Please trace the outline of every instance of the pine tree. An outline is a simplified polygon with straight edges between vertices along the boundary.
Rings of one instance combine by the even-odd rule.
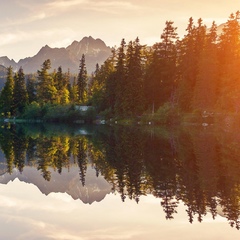
[[[34,75],[29,75],[27,78],[26,87],[28,98],[28,100],[29,104],[30,104],[35,101],[37,101],[37,83],[36,79]]]
[[[116,67],[115,80],[116,86],[115,97],[115,104],[114,108],[115,114],[119,116],[123,116],[124,114],[124,103],[125,105],[124,98],[126,82],[126,52],[125,54],[126,43],[124,39],[122,39],[120,46],[117,51],[117,60]]]
[[[21,114],[22,112],[23,114],[24,108],[28,102],[27,90],[26,89],[25,77],[22,66],[19,70],[15,75],[14,78],[14,85],[13,96],[13,100],[14,110],[15,114],[19,113]]]
[[[207,112],[213,112],[216,106],[217,90],[217,84],[219,80],[218,68],[218,64],[217,39],[217,27],[214,21],[209,32],[206,37],[205,42],[203,47],[202,45],[202,50],[199,59],[199,68],[194,91],[193,104],[193,109],[197,109],[202,112],[206,111]]]
[[[176,43],[178,38],[177,36],[176,29],[173,25],[173,21],[167,21],[165,27],[161,36],[162,41],[154,45],[153,48],[152,56],[150,65],[148,67],[145,80],[145,94],[147,106],[148,108],[157,109],[165,103],[170,101],[173,94],[175,94],[176,82],[176,74],[177,70],[176,66],[177,62],[177,56]]]
[[[144,106],[143,89],[143,81],[142,60],[142,47],[140,44],[139,38],[135,38],[137,39],[133,42],[129,42],[127,51],[126,76],[126,81],[125,90],[126,94],[124,96],[124,101],[125,105],[124,110],[126,116],[135,116],[140,115],[143,111]]]
[[[178,89],[179,97],[179,104],[181,109],[186,112],[192,111],[193,107],[194,88],[195,88],[196,81],[199,71],[199,61],[201,53],[203,49],[204,44],[206,35],[206,27],[202,23],[202,19],[198,19],[198,27],[194,26],[193,18],[189,18],[189,23],[187,29],[187,34],[180,42],[178,51],[180,54],[178,61],[179,63],[179,77],[178,75],[179,81]]]
[[[170,21],[166,21],[166,27],[165,27],[161,36],[162,41],[160,45],[160,54],[162,69],[160,74],[161,78],[162,92],[163,90],[162,97],[162,101],[163,103],[171,101],[173,101],[173,95],[175,94],[176,88],[177,58],[177,56],[176,43],[178,39],[177,32],[176,33],[177,28],[173,26],[174,22]]]
[[[75,78],[74,76],[72,85],[69,86],[69,95],[70,101],[73,105],[74,104],[78,102],[78,87],[76,77]]]
[[[103,72],[102,75],[104,76],[105,82],[105,92],[104,96],[105,104],[106,104],[104,108],[108,110],[110,115],[114,115],[116,103],[116,99],[117,89],[116,84],[117,86],[116,77],[116,70],[115,66],[116,58],[116,51],[114,48],[112,51],[112,55],[106,60],[103,67],[101,71]],[[105,73],[106,71],[106,75]]]
[[[0,97],[0,107],[3,115],[8,117],[12,115],[13,113],[13,91],[14,87],[13,70],[11,66],[7,68],[7,75],[6,82],[1,92]]]
[[[61,65],[60,67],[59,65],[57,72],[56,72],[54,80],[56,89],[57,90],[56,103],[61,104],[65,104],[69,103],[69,89],[68,91],[69,78],[68,74],[63,74]]]
[[[48,59],[47,61],[46,59],[42,65],[42,66],[41,70],[38,70],[38,86],[37,93],[38,99],[41,104],[50,103],[54,103],[56,102],[56,98],[57,92],[56,88],[54,84],[54,81],[50,74],[49,75],[48,71],[51,67],[51,61]]]
[[[81,59],[80,61],[79,72],[77,80],[78,92],[78,101],[81,105],[82,104],[86,103],[87,97],[87,79],[88,81],[87,75],[87,71],[85,61],[85,55],[83,54]]]
[[[239,107],[240,95],[238,90],[240,86],[239,68],[240,64],[240,21],[239,23],[240,15],[239,10],[235,15],[233,14],[230,15],[229,19],[223,29],[223,33],[220,37],[220,41],[219,45],[220,51],[220,67],[221,71],[220,76],[220,85],[221,83],[220,93],[221,95],[219,103],[221,109],[226,111],[235,112],[239,112]]]

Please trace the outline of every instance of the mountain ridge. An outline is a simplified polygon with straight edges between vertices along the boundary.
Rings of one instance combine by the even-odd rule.
[[[32,73],[36,73],[40,69],[42,64],[46,59],[51,59],[52,69],[57,69],[60,65],[64,71],[68,71],[68,70],[72,73],[78,73],[80,60],[83,53],[85,56],[85,60],[86,66],[88,73],[92,73],[95,69],[97,62],[100,66],[110,55],[113,48],[106,46],[105,42],[98,38],[94,39],[94,38],[90,36],[88,37],[83,37],[79,42],[75,40],[69,46],[65,47],[57,48],[53,48],[48,45],[43,46],[34,56],[21,59],[16,63],[13,59],[11,60],[6,56],[0,57],[0,65],[7,67],[12,66],[14,71],[17,71],[21,66],[26,74]]]

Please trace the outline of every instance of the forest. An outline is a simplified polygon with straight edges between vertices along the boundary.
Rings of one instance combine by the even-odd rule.
[[[238,10],[235,14],[231,13],[220,34],[215,22],[208,28],[200,17],[195,24],[194,18],[189,18],[185,35],[180,39],[177,33],[177,29],[172,21],[166,21],[160,40],[152,46],[141,45],[139,38],[127,43],[122,39],[119,47],[113,48],[111,56],[100,66],[96,64],[96,69],[92,74],[87,73],[84,53],[80,59],[79,72],[75,77],[70,71],[64,73],[61,66],[57,69],[51,70],[51,62],[48,58],[36,73],[25,76],[23,67],[16,72],[9,66],[7,70],[6,82],[0,93],[0,113],[2,117],[12,117],[31,120],[58,121],[76,121],[80,119],[91,121],[97,117],[103,119],[139,119],[146,122],[151,121],[158,123],[164,123],[181,121],[184,116],[190,116],[193,122],[195,117],[208,116],[217,116],[223,114],[239,115],[240,87],[240,76],[239,72],[240,62],[240,14]],[[91,106],[87,112],[83,114],[75,106]]]

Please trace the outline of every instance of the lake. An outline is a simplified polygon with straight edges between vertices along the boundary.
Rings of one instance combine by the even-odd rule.
[[[144,127],[114,126],[89,126],[79,125],[75,126],[59,125],[24,124],[16,125],[7,124],[0,127],[0,222],[1,228],[0,239],[17,240],[28,239],[43,240],[142,240],[149,239],[153,240],[164,239],[170,240],[215,239],[239,239],[240,216],[240,132],[236,129],[221,129],[221,127],[211,126],[204,127],[190,126],[175,128],[169,128],[149,126]]]

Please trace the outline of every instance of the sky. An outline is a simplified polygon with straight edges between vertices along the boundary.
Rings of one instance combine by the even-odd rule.
[[[127,42],[135,39],[139,37],[140,43],[151,45],[160,41],[160,36],[165,26],[166,21],[174,21],[174,26],[178,28],[177,31],[179,37],[184,36],[186,28],[188,24],[188,19],[192,16],[196,23],[198,18],[202,18],[204,24],[210,27],[213,20],[218,24],[225,23],[230,15],[240,9],[240,1],[238,0],[177,0],[0,0],[0,56],[6,56],[17,61],[22,58],[34,56],[43,46],[48,45],[51,47],[65,47],[71,44],[75,40],[79,41],[86,36],[90,36],[102,39],[109,47],[119,46],[123,37]]]

